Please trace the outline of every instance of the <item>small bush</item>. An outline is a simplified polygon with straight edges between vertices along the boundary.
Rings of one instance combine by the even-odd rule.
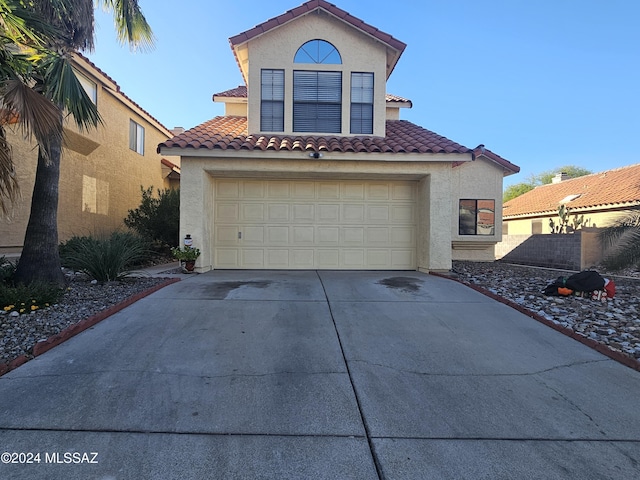
[[[63,266],[85,273],[95,280],[102,282],[120,280],[130,274],[133,267],[145,260],[148,255],[147,243],[135,234],[116,232],[107,238],[81,237],[74,237],[60,246],[61,261]]]
[[[6,284],[0,284],[0,307],[3,311],[8,312],[16,311],[21,314],[29,313],[56,303],[64,293],[64,289],[47,284],[35,283],[26,286],[22,285],[13,286]]]
[[[170,247],[178,245],[180,209],[180,194],[179,190],[166,189],[157,191],[157,197],[153,197],[153,187],[145,189],[141,187],[142,199],[139,207],[129,211],[127,216],[124,220],[125,225],[153,244]]]
[[[0,284],[4,284],[9,283],[12,279],[16,269],[18,263],[13,263],[8,260],[5,256],[0,256]]]

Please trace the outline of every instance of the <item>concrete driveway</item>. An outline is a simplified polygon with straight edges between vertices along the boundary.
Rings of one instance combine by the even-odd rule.
[[[0,452],[23,453],[1,459],[36,462],[0,464],[0,479],[420,479],[624,479],[640,477],[640,374],[529,318],[454,281],[413,272],[217,271],[191,276],[144,299],[10,373],[0,378]]]

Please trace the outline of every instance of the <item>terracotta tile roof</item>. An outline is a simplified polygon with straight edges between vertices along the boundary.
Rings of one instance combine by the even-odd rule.
[[[180,167],[176,165],[172,162],[164,158],[161,158],[161,164],[174,171],[178,173],[180,173]]]
[[[510,162],[502,157],[487,149],[482,145],[478,145],[473,151],[475,158],[477,158],[482,155],[483,156],[503,167],[505,172],[505,176],[517,173],[520,171],[520,167]],[[452,166],[455,168],[467,162],[454,162]]]
[[[247,117],[219,116],[158,145],[158,152],[163,148],[222,150],[252,150],[332,152],[373,153],[471,153],[470,149],[448,139],[407,121],[401,120],[386,121],[386,137],[362,136],[358,137],[263,135],[247,133]]]
[[[323,9],[336,17],[358,29],[374,37],[384,43],[401,52],[406,48],[406,44],[396,39],[392,36],[380,30],[351,15],[347,12],[330,3],[323,0],[309,0],[301,5],[282,14],[266,21],[248,30],[230,38],[229,41],[232,46],[244,43],[257,36],[291,21],[296,18],[311,12],[317,9]]]
[[[227,90],[223,92],[213,94],[213,98],[217,97],[224,98],[247,98],[247,86],[241,85],[235,88]],[[412,106],[412,102],[409,100],[399,96],[386,93],[386,103],[408,103],[410,108]]]
[[[213,97],[236,98],[247,98],[248,94],[247,93],[247,87],[243,85],[238,86],[238,87],[218,93],[213,94]]]
[[[580,196],[566,204],[572,209],[594,209],[599,207],[612,206],[630,207],[636,205],[640,205],[640,163],[630,166],[619,168],[563,181],[559,183],[543,185],[509,201],[504,204],[503,213],[505,218],[538,214],[555,213],[561,201],[566,198],[573,195]]]

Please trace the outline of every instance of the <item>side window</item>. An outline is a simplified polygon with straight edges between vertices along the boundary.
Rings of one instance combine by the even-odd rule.
[[[143,127],[134,121],[130,119],[130,127],[129,131],[130,135],[129,142],[129,148],[134,151],[135,151],[141,155],[144,155],[144,140],[145,132]]]
[[[495,200],[491,199],[461,199],[459,202],[459,235],[495,235]]]
[[[94,104],[97,104],[97,84],[90,79],[84,75],[75,70],[74,71],[77,78],[87,94]]]
[[[361,73],[353,72],[351,75],[351,107],[350,130],[351,134],[373,134],[373,96],[374,78],[373,73]]]
[[[284,131],[284,70],[262,69],[261,74],[261,131],[280,132]]]

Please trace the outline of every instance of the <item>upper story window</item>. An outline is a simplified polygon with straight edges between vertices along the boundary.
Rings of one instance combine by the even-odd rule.
[[[284,70],[263,69],[261,72],[261,131],[284,132]]]
[[[293,132],[341,133],[342,120],[342,72],[312,71],[305,71],[295,70],[293,74],[294,87],[293,104]]]
[[[135,151],[141,155],[144,155],[144,140],[145,132],[144,127],[132,120],[130,120],[130,127],[129,131],[130,135],[129,144],[129,148],[134,151]]]
[[[74,70],[76,76],[82,86],[89,97],[94,104],[97,104],[97,84],[87,77],[79,72]]]
[[[328,64],[340,64],[342,63],[340,54],[334,46],[328,42],[320,39],[316,39],[307,42],[299,48],[294,57],[294,63]]]
[[[350,130],[351,134],[373,134],[373,103],[374,77],[373,73],[365,73],[353,72],[351,75],[351,107]]]

